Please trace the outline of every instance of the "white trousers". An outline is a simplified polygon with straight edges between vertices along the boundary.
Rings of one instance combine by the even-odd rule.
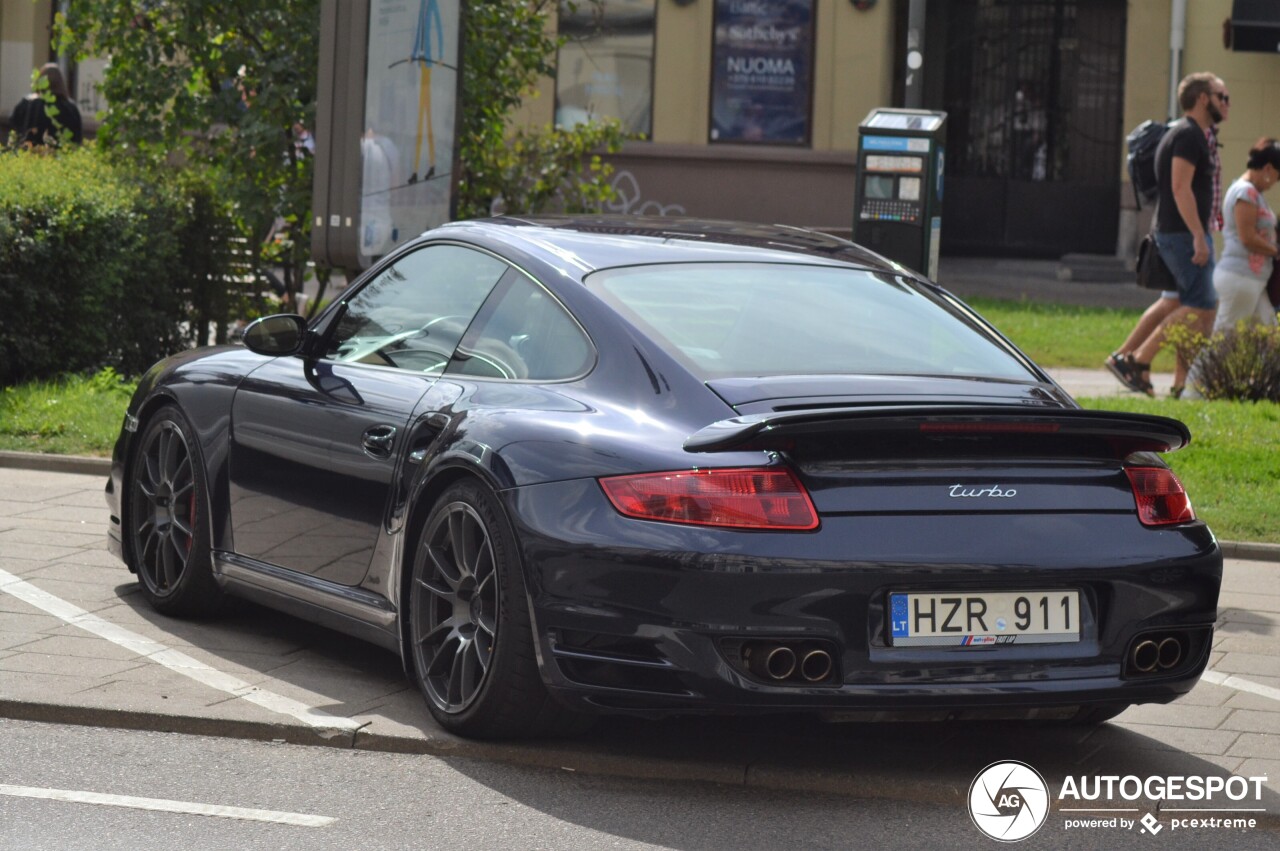
[[[1240,320],[1255,320],[1263,325],[1276,326],[1277,322],[1276,309],[1270,304],[1265,291],[1266,282],[1253,276],[1243,275],[1223,270],[1219,267],[1214,270],[1213,281],[1219,300],[1213,331],[1214,335],[1233,329]]]

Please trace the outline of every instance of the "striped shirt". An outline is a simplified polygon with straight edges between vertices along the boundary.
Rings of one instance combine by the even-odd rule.
[[[1213,167],[1212,186],[1212,196],[1209,220],[1210,229],[1214,231],[1222,231],[1224,227],[1224,221],[1222,205],[1221,166],[1217,137],[1218,126],[1212,125],[1204,130],[1210,153],[1210,160]]]

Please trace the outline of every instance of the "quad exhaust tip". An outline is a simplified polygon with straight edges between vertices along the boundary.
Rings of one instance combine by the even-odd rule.
[[[827,651],[820,649],[816,649],[806,652],[800,663],[801,674],[807,682],[820,682],[825,680],[832,674],[833,664],[831,656]]]
[[[763,647],[760,652],[753,653],[753,660],[759,659],[757,674],[773,680],[785,680],[794,674],[796,663],[795,652],[788,647],[780,645],[774,645],[770,647]]]
[[[1134,670],[1142,674],[1153,674],[1176,668],[1183,660],[1186,655],[1187,636],[1177,635],[1156,635],[1139,640],[1133,647],[1129,657],[1129,663]]]
[[[780,684],[830,683],[837,668],[832,652],[813,641],[758,640],[746,642],[742,648],[742,657],[748,669],[755,677],[768,682]]]

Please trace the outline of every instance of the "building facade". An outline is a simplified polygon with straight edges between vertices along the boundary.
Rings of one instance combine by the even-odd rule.
[[[1125,133],[1145,120],[1170,117],[1171,89],[1183,73],[1210,69],[1224,78],[1232,94],[1232,112],[1219,137],[1227,177],[1243,169],[1246,150],[1262,135],[1280,136],[1280,57],[1280,19],[1280,1],[1262,0],[926,0],[920,67],[908,68],[907,0],[582,0],[564,4],[554,25],[569,39],[557,61],[558,78],[546,80],[515,120],[528,125],[568,124],[593,116],[617,117],[636,138],[614,157],[615,212],[708,216],[807,226],[847,236],[852,230],[859,122],[876,106],[903,106],[908,74],[917,74],[922,107],[948,112],[942,252],[1053,257],[1069,253],[1129,255],[1150,213],[1138,209],[1125,172]],[[54,0],[0,0],[0,131],[17,101],[29,90],[31,70],[49,59]],[[91,132],[102,62],[77,65],[60,59]],[[1248,52],[1229,47],[1233,20],[1251,25]]]
[[[614,157],[619,211],[741,218],[808,226],[846,235],[852,230],[858,124],[875,106],[902,106],[907,73],[922,74],[922,107],[948,112],[943,252],[1054,257],[1069,253],[1129,254],[1150,211],[1139,211],[1125,172],[1125,134],[1144,120],[1170,118],[1171,89],[1183,73],[1208,69],[1224,77],[1233,95],[1233,111],[1220,136],[1226,173],[1243,169],[1245,152],[1260,135],[1280,136],[1280,53],[1232,50],[1226,40],[1243,13],[1262,33],[1262,43],[1280,47],[1280,20],[1270,40],[1264,18],[1280,16],[1280,4],[1214,0],[927,0],[921,67],[908,69],[907,0],[605,0],[592,30],[576,18],[560,28],[571,40],[559,63],[559,79],[547,81],[520,118],[530,124],[566,123],[581,115],[610,115],[643,136]],[[725,132],[725,112],[751,115],[751,99],[784,115],[763,132]],[[776,107],[779,88],[790,98],[790,111]],[[610,95],[591,99],[590,84]]]

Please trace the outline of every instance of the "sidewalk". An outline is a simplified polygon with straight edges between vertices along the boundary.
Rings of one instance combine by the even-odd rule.
[[[1156,292],[1139,288],[1128,273],[1114,281],[1105,283],[1090,283],[1060,279],[1058,261],[998,258],[942,257],[939,262],[938,283],[962,298],[981,297],[1088,306],[1144,309],[1156,299]]]
[[[1227,568],[1209,673],[1190,694],[1172,705],[1132,707],[1113,722],[1092,729],[1031,722],[823,723],[803,717],[685,719],[658,723],[608,718],[581,740],[526,743],[487,743],[458,739],[437,727],[392,653],[248,603],[213,621],[180,621],[158,615],[143,602],[131,573],[105,551],[103,476],[0,467],[0,683],[0,717],[485,759],[612,775],[831,792],[869,798],[921,800],[961,806],[974,773],[995,759],[1019,759],[1037,768],[1053,785],[1068,775],[1267,775],[1261,823],[1280,826],[1280,563],[1230,559]]]
[[[1071,395],[1076,398],[1089,397],[1107,397],[1140,396],[1125,387],[1106,369],[1051,368],[1047,370],[1055,380]],[[1150,377],[1155,389],[1157,398],[1167,398],[1173,382],[1173,373],[1152,372]]]

